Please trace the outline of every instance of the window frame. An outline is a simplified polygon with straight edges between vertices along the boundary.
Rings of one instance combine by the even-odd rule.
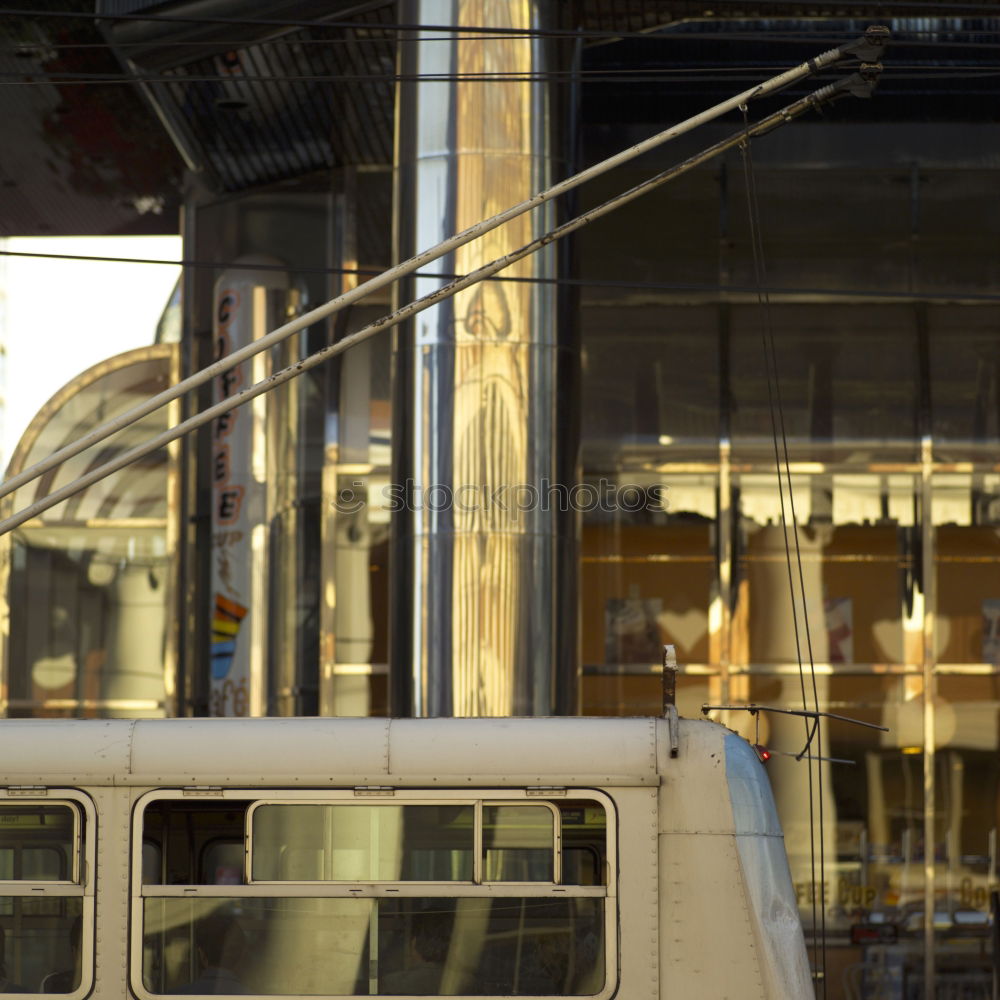
[[[438,881],[367,880],[363,881],[251,881],[252,847],[252,815],[258,805],[373,805],[370,790],[341,789],[319,790],[240,788],[197,791],[199,799],[250,801],[245,822],[244,885],[143,885],[141,864],[144,810],[152,802],[164,799],[183,800],[191,795],[182,789],[160,789],[144,794],[134,802],[130,850],[130,934],[129,985],[139,1000],[157,1000],[166,995],[147,991],[143,981],[144,904],[148,898],[227,899],[281,898],[535,898],[604,898],[604,984],[595,994],[572,994],[595,1000],[606,1000],[616,992],[619,980],[617,814],[613,798],[594,788],[561,788],[540,796],[536,790],[499,788],[461,789],[393,788],[377,792],[395,805],[471,804],[475,806],[474,874],[481,878],[482,810],[483,805],[545,805],[554,815],[553,841],[556,859],[555,876],[560,878],[562,849],[561,824],[556,822],[559,801],[584,800],[602,806],[605,815],[606,883],[594,886],[564,885],[558,882]],[[281,995],[284,1000],[307,1000],[294,994],[259,994],[260,999]],[[504,1000],[505,996],[473,995],[474,1000]],[[355,998],[361,994],[319,994],[331,998]],[[564,994],[545,994],[541,996],[571,996]]]
[[[73,857],[71,865],[72,880],[0,880],[0,896],[28,898],[76,898],[81,900],[80,983],[74,992],[59,995],[65,1000],[79,1000],[91,992],[94,982],[95,956],[96,849],[97,835],[96,809],[90,797],[76,789],[39,786],[38,790],[14,789],[0,786],[0,805],[25,806],[65,805],[70,807],[73,817]],[[4,994],[13,997],[36,997],[45,995],[37,992]]]

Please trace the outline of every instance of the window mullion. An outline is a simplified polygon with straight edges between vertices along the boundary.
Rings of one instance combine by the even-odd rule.
[[[473,882],[478,885],[483,883],[484,879],[483,870],[484,838],[483,827],[483,800],[476,800],[474,807]]]

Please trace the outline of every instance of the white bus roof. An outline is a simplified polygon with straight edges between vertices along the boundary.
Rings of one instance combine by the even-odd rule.
[[[373,785],[462,787],[518,785],[658,785],[657,741],[662,759],[669,758],[667,722],[651,718],[487,718],[465,719],[303,718],[264,718],[260,719],[0,720],[0,785],[180,785],[346,787]],[[686,726],[712,726],[702,722],[685,722]]]

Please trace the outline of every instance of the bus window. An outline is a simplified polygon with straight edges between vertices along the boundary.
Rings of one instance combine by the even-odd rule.
[[[0,806],[0,879],[7,881],[75,881],[77,877],[74,862],[77,856],[78,811],[71,804],[10,804],[4,801]]]
[[[78,988],[81,976],[82,897],[40,899],[20,897],[0,897],[0,944],[4,945],[0,957],[0,993],[70,993]],[[7,986],[1,985],[5,977]]]
[[[562,884],[586,886],[607,885],[608,872],[607,817],[604,807],[594,802],[586,801],[567,801],[558,803],[561,826],[562,867],[561,878]]]
[[[281,996],[352,995],[368,993],[368,935],[374,903],[373,899],[277,897],[145,898],[142,902],[143,958],[142,983],[150,994],[230,993]]]
[[[594,799],[552,802],[505,791],[471,801],[459,792],[411,792],[414,801],[359,802],[351,791],[332,791],[320,802],[316,792],[276,800],[196,799],[155,792],[135,829],[147,842],[135,848],[135,865],[147,858],[144,881],[135,880],[132,984],[140,996],[229,993],[265,996],[606,996],[613,986],[615,911],[607,887],[612,868],[606,807]],[[223,890],[227,876],[239,868],[240,851],[245,851],[250,877]],[[160,845],[165,853],[155,866],[149,859],[148,843]],[[242,816],[246,823],[241,840],[225,835]],[[149,881],[157,866],[170,874]]]
[[[200,884],[229,885],[238,885],[244,883],[244,874],[245,852],[243,838],[237,839],[217,839],[206,844],[202,851],[199,867],[201,874]]]
[[[253,881],[472,881],[473,874],[474,807],[470,804],[401,805],[389,804],[264,804],[255,807],[251,815],[252,875]]]
[[[598,994],[605,983],[604,898],[529,898],[514,896],[495,898],[419,898],[378,900],[378,984],[374,992],[385,995],[502,995],[581,996]]]
[[[152,801],[143,812],[142,843],[143,858],[142,883],[148,885],[239,884],[243,882],[244,825],[249,801],[173,799],[164,798]]]
[[[6,895],[0,884],[0,992],[37,994],[72,993],[80,988],[84,975],[83,958],[84,920],[92,920],[94,898],[84,893],[86,823],[83,810],[77,802],[1,800],[0,805],[0,881],[12,886]]]
[[[156,884],[162,882],[162,852],[159,844],[144,839],[142,847],[141,871],[143,884]]]
[[[483,813],[482,861],[484,881],[549,882],[556,881],[555,865],[556,849],[556,813],[552,806],[539,804],[526,805],[509,803],[484,805]]]

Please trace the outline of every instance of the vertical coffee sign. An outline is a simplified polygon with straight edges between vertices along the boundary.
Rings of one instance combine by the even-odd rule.
[[[212,716],[263,715],[267,630],[266,593],[267,580],[266,545],[267,394],[217,417],[212,427],[212,479],[211,630],[209,710]],[[288,278],[279,262],[255,259],[224,273],[215,284],[213,329],[216,359],[223,359],[273,329],[283,317]],[[216,377],[213,386],[214,403],[226,400],[270,374],[267,350],[237,364]]]

